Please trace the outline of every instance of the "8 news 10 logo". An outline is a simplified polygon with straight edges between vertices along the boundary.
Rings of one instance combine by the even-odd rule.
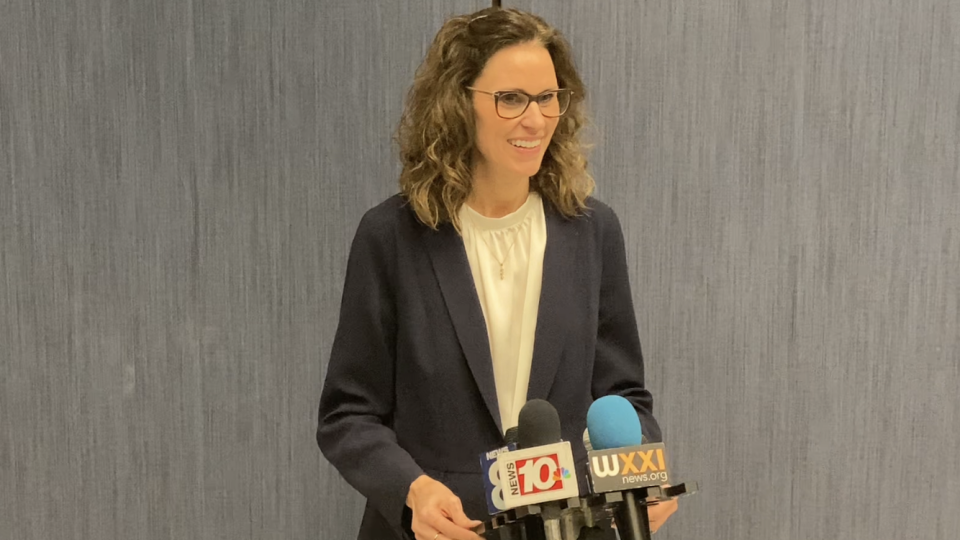
[[[507,508],[504,502],[501,484],[499,467],[497,466],[499,454],[516,450],[516,444],[510,444],[510,445],[481,454],[479,458],[485,486],[486,498],[489,515],[493,515],[506,510]]]
[[[507,462],[506,466],[507,474],[507,485],[512,494],[517,497],[552,491],[562,490],[564,486],[564,480],[571,478],[570,471],[560,465],[557,453],[543,456],[527,459],[519,459],[512,463]]]
[[[579,496],[579,487],[576,477],[575,467],[569,441],[521,450],[513,450],[507,447],[481,455],[481,463],[487,488],[487,497],[488,509],[491,515],[514,507]]]

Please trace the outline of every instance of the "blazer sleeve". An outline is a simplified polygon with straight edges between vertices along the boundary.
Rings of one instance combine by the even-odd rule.
[[[649,442],[660,442],[662,438],[660,427],[653,415],[653,397],[644,385],[644,367],[626,260],[624,238],[620,222],[613,210],[605,206],[596,208],[601,230],[602,262],[597,343],[593,375],[592,392],[594,399],[607,395],[621,395],[632,403],[640,418],[644,437]]]
[[[395,350],[396,332],[395,300],[390,279],[396,259],[393,224],[370,211],[362,218],[350,249],[338,323],[320,401],[317,440],[322,453],[350,484],[397,530],[402,530],[405,524],[406,497],[411,483],[424,472],[407,452],[399,445],[391,424],[395,403],[394,376],[396,368]]]

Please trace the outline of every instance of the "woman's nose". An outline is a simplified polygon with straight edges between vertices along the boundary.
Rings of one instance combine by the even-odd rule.
[[[540,129],[546,123],[546,119],[543,115],[538,104],[535,102],[531,102],[524,114],[521,120],[522,125],[527,127]]]

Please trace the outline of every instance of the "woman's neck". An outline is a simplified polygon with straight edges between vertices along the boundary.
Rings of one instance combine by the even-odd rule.
[[[497,218],[508,215],[518,210],[528,199],[530,188],[529,178],[503,178],[493,179],[485,176],[475,175],[471,193],[466,202],[471,209],[486,217]]]

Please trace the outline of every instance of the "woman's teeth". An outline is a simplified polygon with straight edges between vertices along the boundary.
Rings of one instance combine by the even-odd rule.
[[[536,147],[540,145],[541,140],[528,141],[520,140],[509,141],[511,144],[518,147],[531,149]]]

